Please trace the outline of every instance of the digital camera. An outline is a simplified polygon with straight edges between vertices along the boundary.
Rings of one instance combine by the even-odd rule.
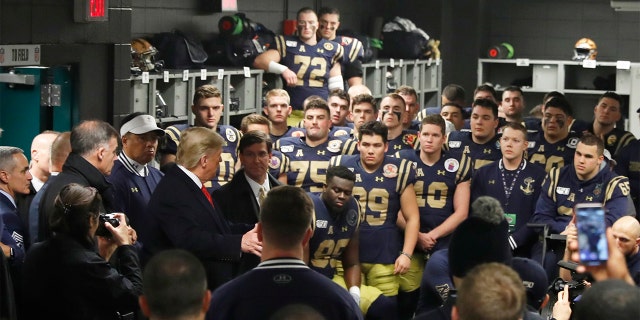
[[[110,231],[105,227],[104,223],[107,222],[111,224],[114,228],[119,226],[120,222],[116,217],[115,219],[115,214],[111,213],[108,214],[102,213],[99,216],[99,223],[98,228],[96,231],[96,235],[98,236],[107,237],[111,237],[112,235]]]

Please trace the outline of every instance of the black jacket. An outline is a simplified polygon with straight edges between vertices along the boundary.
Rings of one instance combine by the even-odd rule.
[[[89,162],[79,155],[71,153],[66,160],[61,173],[54,179],[50,183],[44,192],[43,196],[39,205],[39,209],[38,240],[43,241],[49,239],[52,235],[49,225],[49,218],[53,213],[55,199],[63,187],[71,183],[76,183],[85,186],[90,186],[96,188],[102,197],[104,209],[108,212],[114,212],[114,201],[113,188],[102,173]]]
[[[24,265],[24,293],[29,307],[25,310],[27,314],[26,319],[117,319],[116,312],[123,314],[137,310],[138,296],[142,294],[142,277],[137,255],[133,247],[128,245],[118,247],[113,254],[119,264],[114,267],[97,254],[94,244],[84,241],[79,241],[64,234],[57,234],[49,240],[35,244],[28,253]]]
[[[260,208],[249,183],[244,173],[244,169],[240,169],[234,175],[231,181],[214,191],[212,195],[217,210],[221,212],[230,223],[239,223],[253,225],[258,222],[258,217]],[[240,262],[233,274],[235,275],[241,274],[256,267],[260,262],[260,258],[252,254],[243,254]],[[271,188],[282,184],[269,173],[266,174]]]

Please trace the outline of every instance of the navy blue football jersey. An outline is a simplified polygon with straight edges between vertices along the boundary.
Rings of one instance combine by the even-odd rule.
[[[397,158],[406,159],[415,163],[416,176],[417,180],[414,186],[420,214],[420,232],[426,233],[437,227],[449,217],[454,211],[453,199],[457,185],[464,181],[468,181],[471,177],[471,163],[469,157],[456,158],[443,151],[439,160],[431,166],[426,164],[419,158],[420,150],[401,150],[396,155]],[[449,235],[438,240],[434,251],[448,247]]]
[[[417,149],[419,142],[418,136],[416,132],[412,130],[403,130],[402,134],[392,140],[388,140],[388,147],[387,154],[392,156],[398,151],[402,150],[411,149],[409,150]]]
[[[343,165],[356,173],[356,180],[353,195],[359,203],[361,208],[364,212],[364,217],[360,227],[360,262],[386,264],[394,264],[403,243],[403,239],[396,225],[398,214],[401,208],[400,197],[407,186],[415,184],[416,177],[412,161],[390,157],[385,157],[382,164],[375,172],[369,173],[361,166],[360,154],[349,156],[338,156],[331,159],[331,166]]]
[[[287,184],[300,187],[309,192],[320,192],[326,180],[326,169],[328,169],[330,157],[341,154],[344,140],[340,139],[329,139],[324,143],[315,147],[311,147],[307,145],[304,138],[297,138],[291,137],[280,139],[276,144],[275,148],[284,154],[289,160],[289,167],[287,171]]]
[[[336,263],[341,260],[344,249],[346,248],[355,232],[358,230],[361,218],[359,205],[357,201],[352,197],[350,202],[346,204],[343,211],[339,213],[334,217],[329,210],[321,198],[320,194],[314,193],[309,193],[314,205],[315,215],[314,224],[315,226],[314,233],[309,243],[310,261],[310,267],[331,279],[334,275],[336,271]]]
[[[636,208],[636,214],[640,213],[640,144],[640,140],[635,140],[622,149],[620,153],[616,159],[617,163],[614,170],[619,174],[628,177],[630,182],[631,196]]]
[[[605,135],[604,134],[603,140],[605,147],[610,153],[614,158],[616,158],[621,149],[636,139],[632,133],[616,127],[611,131]],[[593,126],[593,122],[587,127],[586,131],[594,133]]]
[[[528,139],[529,143],[527,152],[528,154],[529,162],[542,166],[547,173],[553,168],[560,168],[566,165],[572,165],[576,147],[580,137],[574,133],[570,133],[566,138],[554,143],[547,142],[542,131],[539,132],[533,132],[529,134]]]
[[[285,86],[285,90],[289,93],[291,99],[290,103],[294,110],[303,110],[303,100],[312,95],[318,95],[327,101],[328,95],[328,84],[329,74],[331,69],[335,63],[340,63],[343,56],[343,47],[335,42],[323,39],[319,40],[316,45],[309,45],[304,43],[296,36],[286,36],[280,35],[275,38],[276,47],[281,57],[280,63],[286,66],[292,71],[297,74],[298,80],[296,86]]]
[[[500,135],[496,133],[495,137],[485,144],[478,144],[473,141],[471,132],[463,131],[451,131],[447,138],[447,146],[452,156],[459,158],[462,156],[470,157],[472,164],[472,170],[474,171],[487,164],[502,158],[499,142]]]
[[[283,154],[278,150],[272,150],[272,155],[269,162],[269,172],[273,177],[278,178],[281,174],[286,173],[289,166],[289,159]]]
[[[611,172],[606,168],[602,170],[593,178],[587,181],[580,181],[577,176],[573,165],[560,168],[554,168],[547,175],[543,184],[541,194],[536,204],[536,209],[531,222],[548,224],[551,233],[561,233],[572,218],[575,204],[583,202],[604,204],[606,209],[605,218],[608,226],[612,225],[617,219],[627,214],[630,203],[628,199],[630,188],[628,179]]]
[[[205,187],[211,192],[230,181],[233,177],[238,160],[236,151],[238,146],[239,141],[242,136],[241,132],[229,125],[218,125],[216,132],[222,136],[226,143],[226,145],[222,147],[221,160],[216,177],[212,180],[205,183]],[[176,154],[180,139],[181,132],[189,127],[188,125],[184,124],[182,125],[170,126],[165,129],[168,138],[166,142],[165,151],[170,154]]]

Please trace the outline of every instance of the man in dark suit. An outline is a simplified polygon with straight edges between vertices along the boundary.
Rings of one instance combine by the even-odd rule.
[[[249,253],[260,256],[262,247],[257,237],[256,228],[249,225],[230,224],[218,210],[222,203],[213,202],[203,183],[210,180],[215,176],[221,160],[221,154],[224,141],[222,137],[210,129],[199,127],[193,127],[184,131],[176,155],[176,166],[170,169],[157,186],[151,197],[148,208],[153,224],[150,228],[150,252],[154,253],[165,249],[176,248],[187,250],[200,259],[206,270],[209,288],[214,289],[232,278],[234,265],[238,263],[242,255]],[[222,202],[236,200],[225,198]]]
[[[240,140],[238,150],[238,156],[243,167],[237,172],[229,183],[214,191],[212,195],[218,210],[222,212],[225,218],[233,223],[254,224],[258,222],[261,201],[272,187],[280,185],[279,181],[268,172],[272,151],[272,141],[268,134],[260,131],[248,131]],[[255,267],[260,261],[259,257],[252,255],[244,255],[241,261],[238,272],[242,273]]]

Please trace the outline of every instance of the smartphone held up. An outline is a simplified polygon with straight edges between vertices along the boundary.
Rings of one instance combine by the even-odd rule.
[[[580,261],[582,264],[590,266],[605,264],[609,257],[606,233],[605,210],[601,203],[578,203],[575,207],[577,234],[578,232],[578,242]]]

